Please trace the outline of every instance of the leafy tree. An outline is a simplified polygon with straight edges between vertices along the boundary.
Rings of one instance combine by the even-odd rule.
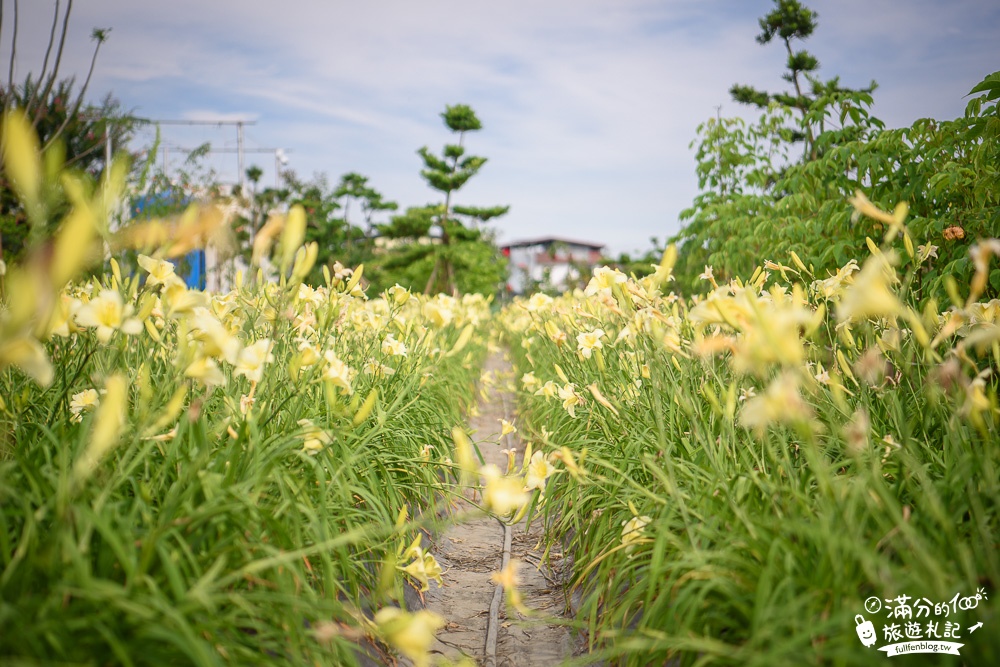
[[[852,89],[841,87],[838,76],[824,82],[814,74],[819,68],[819,62],[816,57],[804,50],[794,50],[793,41],[803,41],[812,35],[817,26],[817,13],[796,0],[774,0],[775,8],[759,20],[761,31],[755,40],[762,45],[767,45],[777,38],[782,42],[787,53],[786,71],[781,78],[794,86],[794,91],[769,93],[747,85],[734,84],[729,91],[735,101],[765,109],[773,103],[792,109],[800,116],[800,121],[791,133],[791,141],[804,141],[804,159],[817,159],[816,136],[824,131],[824,116],[821,112],[824,99],[832,95],[847,93],[869,95],[878,87],[874,79],[866,89]]]
[[[767,259],[786,264],[793,251],[805,264],[801,279],[824,278],[851,259],[867,255],[866,237],[879,240],[886,230],[880,221],[857,217],[847,200],[859,190],[883,210],[890,211],[901,201],[909,205],[907,224],[911,240],[908,248],[901,235],[896,241],[901,262],[915,273],[910,289],[923,291],[946,302],[946,276],[967,283],[973,270],[968,248],[976,239],[995,235],[1000,226],[1000,112],[1000,74],[995,72],[973,88],[965,116],[947,122],[923,118],[904,128],[885,129],[865,116],[863,106],[840,106],[836,120],[846,124],[840,129],[828,129],[815,137],[818,158],[774,172],[773,162],[781,153],[769,154],[775,127],[780,127],[791,110],[773,105],[756,124],[747,125],[738,120],[709,121],[700,128],[699,178],[703,192],[682,216],[689,222],[673,241],[681,244],[675,275],[684,291],[699,291],[707,284],[697,278],[706,265],[712,266],[718,283],[737,276],[747,276]],[[985,299],[1000,294],[1000,270],[991,272]],[[862,112],[854,125],[852,110]]]
[[[257,165],[252,165],[247,168],[245,172],[248,179],[252,185],[253,191],[255,192],[264,173],[262,168]]]
[[[336,261],[348,267],[370,262],[373,250],[371,237],[376,226],[374,216],[381,211],[396,210],[397,204],[384,199],[380,193],[369,185],[367,177],[354,173],[344,174],[335,188],[331,187],[325,175],[319,174],[308,180],[298,177],[293,170],[284,172],[284,185],[279,188],[269,187],[257,192],[255,179],[248,172],[248,177],[254,185],[252,205],[247,208],[247,215],[242,221],[241,243],[249,253],[250,230],[258,230],[265,222],[271,211],[284,210],[296,204],[302,205],[307,217],[306,241],[316,241],[319,249],[315,266],[307,281],[316,284],[322,282],[322,266],[332,267]],[[348,217],[353,206],[357,207],[366,226],[365,230],[351,223]]]
[[[350,232],[347,236],[347,250],[351,250],[356,235],[353,231],[355,227],[350,220],[350,214],[352,201],[359,207],[365,226],[363,232],[365,242],[364,253],[368,254],[371,250],[371,244],[375,230],[374,216],[378,213],[397,210],[398,206],[395,202],[384,199],[382,194],[368,185],[368,178],[356,172],[350,172],[343,175],[340,182],[332,195],[341,202],[343,212],[342,219],[346,229]]]
[[[680,213],[686,225],[671,241],[679,244],[680,254],[674,271],[682,291],[699,291],[706,284],[699,279],[706,265],[712,266],[717,281],[749,274],[764,256],[788,248],[792,238],[807,221],[812,238],[800,234],[795,242],[797,249],[831,235],[826,231],[818,234],[811,203],[834,196],[838,206],[850,216],[846,195],[829,181],[812,182],[809,190],[800,189],[796,174],[819,172],[828,167],[842,173],[846,165],[824,161],[835,148],[870,141],[885,125],[869,113],[875,82],[865,89],[854,90],[840,86],[838,77],[825,82],[814,75],[820,66],[816,58],[804,50],[795,51],[792,43],[807,39],[816,28],[816,13],[794,0],[775,0],[775,9],[759,20],[761,31],[756,40],[763,45],[780,39],[788,55],[784,79],[795,87],[791,92],[767,93],[748,86],[734,85],[730,91],[736,101],[761,107],[764,111],[757,121],[749,124],[740,119],[713,118],[698,127],[697,171],[701,190],[692,207]],[[792,157],[792,148],[801,141],[805,148],[800,160]]]
[[[322,281],[322,267],[338,260],[344,261],[344,251],[348,234],[343,220],[338,213],[341,207],[325,176],[320,174],[309,180],[300,179],[293,170],[283,171],[283,186],[279,188],[266,188],[255,197],[254,216],[256,220],[247,222],[256,230],[262,226],[272,211],[286,210],[297,203],[306,211],[306,242],[317,241],[318,251],[315,267],[307,281],[316,284]]]
[[[489,207],[453,206],[453,196],[487,163],[487,158],[465,154],[464,134],[482,129],[481,122],[469,105],[447,106],[441,116],[446,126],[457,135],[457,144],[446,144],[440,157],[423,147],[417,151],[425,164],[421,174],[431,188],[445,195],[443,204],[408,209],[406,213],[393,217],[391,223],[380,228],[381,235],[393,246],[392,251],[381,263],[381,271],[391,273],[402,271],[411,286],[426,275],[424,293],[470,291],[494,293],[503,278],[504,260],[495,245],[492,233],[482,227],[483,223],[503,215],[510,209],[506,206]]]

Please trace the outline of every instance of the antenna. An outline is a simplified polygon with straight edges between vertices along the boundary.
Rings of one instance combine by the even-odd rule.
[[[241,191],[246,190],[246,178],[244,164],[244,136],[243,129],[245,125],[256,125],[256,120],[238,119],[198,120],[172,119],[152,119],[136,117],[132,119],[138,123],[161,125],[187,125],[216,126],[220,127],[226,125],[236,126],[237,132],[237,147],[238,175]],[[163,163],[166,164],[166,153]],[[268,149],[268,152],[277,149]]]

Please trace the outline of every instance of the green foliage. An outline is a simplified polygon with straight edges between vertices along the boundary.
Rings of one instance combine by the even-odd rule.
[[[969,665],[1000,661],[1000,638],[966,631],[976,620],[989,624],[999,611],[1000,560],[995,536],[1000,530],[1000,412],[997,408],[997,305],[984,303],[956,312],[965,334],[940,334],[940,343],[901,333],[894,317],[839,324],[832,314],[847,297],[826,298],[818,289],[782,279],[769,292],[762,281],[724,285],[698,304],[659,298],[648,284],[620,284],[596,273],[587,298],[563,297],[553,303],[517,301],[500,316],[521,381],[519,431],[540,450],[565,462],[571,453],[582,473],[553,475],[536,516],[546,524],[549,552],[567,555],[574,616],[592,651],[588,658],[618,665],[874,665],[885,656],[857,641],[854,616],[893,623],[864,611],[866,598],[925,597],[938,603],[984,592],[977,609],[936,619],[961,624],[962,657]],[[928,313],[925,322],[938,322],[935,305],[911,289],[921,269],[910,264],[895,291],[914,313]],[[780,330],[782,297],[786,306],[801,298],[814,325]],[[756,340],[764,358],[788,354],[783,368],[737,348]],[[802,395],[770,393],[788,377],[800,377]],[[770,404],[770,425],[755,431],[748,416]],[[584,353],[587,332],[604,343]],[[927,657],[927,664],[951,664],[954,658]],[[879,646],[890,643],[879,628]]]
[[[37,75],[28,74],[22,85],[14,82],[17,53],[18,14],[15,3],[13,35],[8,58],[10,65],[6,81],[0,83],[0,108],[4,113],[19,108],[31,122],[45,155],[50,175],[56,173],[63,165],[96,176],[100,167],[106,167],[105,150],[109,141],[113,151],[121,151],[131,135],[134,123],[121,109],[120,104],[109,95],[98,106],[83,104],[101,47],[109,37],[110,28],[93,28],[91,37],[95,44],[86,78],[78,88],[73,78],[61,80],[59,74],[72,6],[71,2],[64,7],[56,2],[45,58]],[[50,226],[32,224],[17,198],[0,158],[0,225],[0,260],[10,261],[21,258],[31,246],[41,243],[55,230]],[[49,178],[47,191],[41,194],[45,210],[35,212],[34,218],[51,222],[60,220],[67,210],[67,196],[57,178]]]
[[[506,276],[506,259],[497,248],[490,231],[466,226],[453,217],[445,220],[442,205],[422,207],[411,207],[403,214],[394,216],[390,224],[380,227],[382,245],[371,264],[370,277],[373,289],[382,291],[397,283],[412,290],[421,290],[436,278],[442,266],[450,266],[455,279],[455,292],[493,295]],[[430,236],[432,228],[446,230],[449,242],[444,245],[443,236]]]
[[[421,174],[431,188],[445,195],[443,204],[411,208],[401,215],[394,216],[390,223],[379,227],[382,244],[381,255],[373,265],[373,280],[378,287],[385,288],[397,282],[411,289],[421,289],[428,294],[440,292],[455,294],[462,292],[495,293],[504,279],[506,262],[495,245],[493,235],[480,225],[508,213],[508,206],[480,207],[452,205],[452,197],[488,162],[486,157],[466,155],[463,144],[465,132],[481,130],[482,124],[468,105],[447,106],[441,116],[447,127],[458,135],[458,144],[445,144],[440,158],[424,146],[417,151],[424,163]]]
[[[350,207],[352,200],[359,206],[365,225],[364,232],[366,243],[370,250],[370,245],[375,229],[374,215],[381,212],[395,211],[399,208],[396,202],[385,200],[381,193],[369,186],[367,177],[355,172],[350,172],[342,176],[340,182],[333,193],[334,197],[342,201],[343,213],[343,220],[346,226],[351,226],[349,218]],[[354,235],[350,235],[348,239],[349,245]]]
[[[371,262],[374,251],[374,239],[378,224],[376,217],[381,213],[396,210],[397,204],[384,198],[382,194],[370,185],[366,176],[353,172],[344,174],[336,186],[331,187],[325,176],[319,175],[309,180],[303,180],[290,170],[283,172],[283,186],[279,188],[270,187],[251,193],[247,214],[242,221],[244,232],[241,238],[245,253],[249,255],[249,237],[251,229],[255,232],[263,226],[271,212],[285,210],[295,205],[302,205],[307,217],[306,240],[318,242],[317,260],[306,282],[317,286],[323,283],[323,266],[333,271],[337,262],[342,266],[354,266]],[[360,220],[356,222],[353,216],[355,211],[360,213]]]
[[[129,140],[135,125],[124,113],[119,102],[108,95],[98,107],[83,106],[80,100],[81,91],[75,90],[73,80],[60,81],[47,90],[43,83],[29,77],[22,85],[11,88],[0,85],[0,108],[22,108],[33,122],[41,144],[48,154],[50,164],[62,164],[95,177],[105,166],[105,149],[109,134],[112,147],[119,151]],[[11,262],[22,257],[30,241],[31,228],[26,212],[21,205],[7,176],[0,177],[0,248],[4,261]],[[68,209],[67,196],[58,180],[49,179],[51,186],[44,196],[50,220],[59,220]],[[37,229],[35,241],[50,236],[54,228]]]
[[[704,191],[682,217],[690,222],[673,241],[681,243],[681,254],[676,271],[680,288],[688,292],[705,288],[697,277],[708,264],[720,280],[747,274],[763,259],[785,262],[794,251],[814,275],[821,279],[864,250],[866,237],[878,238],[884,231],[880,222],[855,218],[848,200],[859,189],[884,210],[892,210],[900,201],[909,203],[908,225],[914,242],[933,249],[938,260],[920,274],[914,288],[944,298],[943,275],[967,281],[973,269],[967,250],[975,238],[992,235],[1000,226],[1000,198],[997,143],[983,138],[998,125],[996,98],[989,99],[996,73],[975,88],[966,116],[951,121],[917,120],[910,128],[886,129],[865,111],[870,98],[848,93],[831,94],[824,100],[823,115],[835,129],[826,129],[816,137],[817,159],[789,165],[781,136],[789,112],[774,106],[749,127],[738,120],[710,120],[699,128],[702,139],[697,152],[699,181]],[[998,294],[1000,279],[991,278],[990,294]],[[905,253],[901,238],[897,243],[901,255]]]
[[[9,369],[0,378],[7,404],[2,416],[4,438],[0,478],[0,663],[16,659],[84,663],[95,660],[138,665],[189,664],[353,664],[357,648],[341,636],[318,642],[315,629],[329,623],[356,624],[353,610],[372,609],[381,561],[411,539],[392,528],[402,507],[425,508],[438,478],[419,456],[426,443],[447,452],[449,428],[460,420],[456,391],[469,402],[476,362],[462,369],[461,357],[435,362],[433,375],[420,370],[421,362],[399,364],[389,379],[360,374],[355,388],[360,399],[377,386],[379,401],[375,417],[358,429],[351,426],[358,400],[326,399],[317,372],[289,377],[286,363],[275,364],[257,393],[257,407],[247,419],[237,418],[240,393],[252,389],[242,378],[229,377],[229,391],[192,396],[174,430],[164,438],[149,430],[177,390],[191,383],[175,371],[170,360],[141,343],[102,348],[89,335],[72,341],[56,340],[51,351],[60,374],[48,393]],[[92,417],[75,424],[67,408],[72,394],[91,387],[91,375],[116,368],[129,369],[130,407],[125,439],[91,480],[77,484],[73,467],[86,449]],[[339,356],[360,369],[386,332],[349,329],[337,332]],[[300,419],[310,419],[336,436],[316,457],[302,452]],[[299,350],[290,321],[280,331],[249,331],[248,335],[275,335],[275,357],[285,363]],[[439,340],[441,345],[453,345],[458,330]],[[424,356],[424,349],[411,346],[410,355]]]
[[[461,133],[481,130],[482,126],[480,121],[470,106],[461,104],[456,105],[447,105],[445,110],[441,115],[447,127],[454,132]]]
[[[225,294],[188,291],[165,260],[175,243],[200,243],[190,229],[175,228],[165,237],[117,235],[119,247],[145,250],[141,274],[124,274],[114,259],[104,277],[65,284],[101,258],[104,202],[119,199],[125,172],[115,164],[99,189],[54,165],[47,174],[26,118],[14,113],[4,121],[9,171],[17,177],[26,208],[39,216],[38,193],[52,177],[66,181],[74,206],[54,238],[0,275],[0,600],[0,664],[244,665],[356,664],[371,638],[393,639],[369,620],[376,609],[407,604],[399,563],[419,530],[437,525],[439,495],[452,492],[451,433],[470,404],[487,342],[472,329],[490,315],[485,299],[436,297],[434,302],[402,292],[368,300],[359,285],[360,273],[340,272],[315,290],[300,283],[309,249],[300,248],[302,225],[288,221],[279,241],[301,270],[274,282],[247,279]],[[143,222],[125,231],[149,231],[160,223]]]
[[[760,45],[766,45],[776,38],[781,39],[787,54],[786,71],[781,78],[795,87],[793,92],[768,93],[746,85],[734,84],[729,91],[735,101],[765,109],[773,103],[795,110],[799,115],[800,122],[791,128],[791,133],[786,141],[805,141],[804,160],[817,158],[816,135],[823,132],[824,108],[824,97],[845,93],[859,95],[862,99],[877,87],[874,81],[865,89],[848,89],[840,86],[839,77],[823,82],[813,74],[819,69],[819,60],[805,50],[794,51],[792,45],[795,40],[802,41],[811,36],[817,26],[817,14],[796,0],[773,0],[776,8],[758,21],[762,32],[755,38]]]

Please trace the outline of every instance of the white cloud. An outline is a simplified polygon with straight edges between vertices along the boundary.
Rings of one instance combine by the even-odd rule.
[[[769,10],[770,3],[633,0],[511,0],[501,3],[438,0],[335,3],[324,0],[286,0],[282,3],[188,0],[167,3],[103,0],[77,5],[66,67],[82,72],[89,61],[89,27],[108,24],[115,28],[101,56],[92,91],[116,90],[127,107],[154,117],[218,118],[257,117],[247,144],[291,149],[291,167],[305,175],[324,170],[332,179],[352,169],[369,175],[374,185],[403,205],[420,205],[435,198],[419,177],[415,148],[425,144],[435,151],[450,138],[438,116],[446,103],[471,103],[486,128],[466,141],[472,152],[490,157],[490,162],[459,196],[469,203],[511,203],[511,213],[497,224],[505,239],[547,231],[607,242],[614,251],[644,245],[649,235],[665,236],[677,230],[677,215],[696,195],[692,142],[696,126],[722,105],[724,114],[753,115],[729,101],[728,86],[741,81],[772,90],[786,86],[780,79],[784,56],[780,47],[756,45],[757,17]],[[997,42],[998,11],[974,0],[960,0],[944,5],[928,0],[807,0],[820,13],[819,30],[805,45],[823,64],[822,76],[842,75],[846,86],[880,81],[875,112],[891,124],[908,123],[920,115],[957,115],[963,106],[961,98],[981,75]],[[45,32],[52,7],[32,2],[24,34]],[[26,46],[20,62],[41,62],[40,46]]]

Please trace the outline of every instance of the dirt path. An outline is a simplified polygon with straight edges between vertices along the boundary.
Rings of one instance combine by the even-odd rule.
[[[573,655],[572,633],[564,627],[546,623],[545,618],[560,617],[564,607],[564,597],[556,574],[546,569],[539,572],[541,529],[537,522],[527,532],[523,523],[507,528],[493,517],[484,517],[451,527],[436,538],[432,551],[445,571],[443,588],[432,587],[426,595],[427,608],[445,617],[449,624],[440,632],[433,650],[453,660],[466,656],[487,667],[514,667],[557,664]],[[515,397],[508,387],[514,369],[499,353],[492,353],[486,362],[485,369],[494,381],[485,383],[486,395],[480,397],[478,415],[470,421],[474,439],[487,463],[494,463],[503,471],[508,460],[501,450],[513,446],[522,455],[525,446],[515,434],[500,438],[500,419],[514,420]],[[518,575],[525,606],[536,612],[528,621],[506,605],[502,588],[491,582],[491,575],[501,569],[511,557],[522,562]],[[458,512],[470,507],[462,502]]]

